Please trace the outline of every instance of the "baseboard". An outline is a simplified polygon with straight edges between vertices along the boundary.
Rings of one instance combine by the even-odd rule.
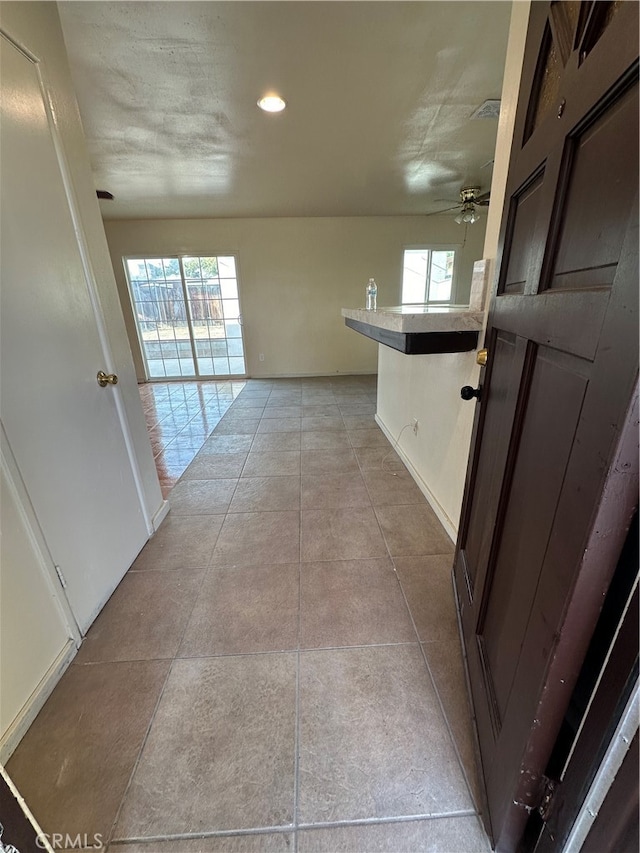
[[[164,500],[162,504],[158,510],[152,518],[152,524],[154,533],[157,531],[160,525],[167,515],[170,509],[170,505],[168,501]]]
[[[8,760],[17,747],[20,741],[42,708],[77,653],[76,642],[70,637],[67,642],[18,714],[0,740],[0,764],[4,765]]]
[[[246,380],[253,379],[282,379],[297,378],[301,379],[310,378],[322,378],[330,380],[337,378],[347,378],[351,376],[376,376],[378,371],[377,370],[367,371],[361,371],[337,372],[328,374],[326,373],[292,373],[266,374],[252,374],[246,377]]]
[[[375,421],[383,432],[406,467],[438,518],[452,542],[455,544],[457,540],[458,529],[456,524],[450,519],[441,505],[437,500],[417,470],[406,455],[400,446],[395,446],[397,439],[391,433],[377,413],[375,415]]]

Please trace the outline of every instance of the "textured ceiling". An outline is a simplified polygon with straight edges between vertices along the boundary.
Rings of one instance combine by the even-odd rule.
[[[114,193],[114,202],[100,202],[105,218],[319,216],[419,214],[447,207],[440,199],[456,199],[462,185],[489,187],[497,120],[470,120],[471,113],[486,99],[500,97],[510,9],[510,2],[234,2],[99,2],[59,2],[63,29],[97,187]],[[277,90],[289,103],[284,113],[269,116],[257,109],[256,100],[268,90]]]

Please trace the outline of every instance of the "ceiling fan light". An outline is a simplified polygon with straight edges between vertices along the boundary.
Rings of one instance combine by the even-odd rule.
[[[480,217],[473,203],[465,202],[459,215],[455,219],[456,224],[472,224],[479,220]]]

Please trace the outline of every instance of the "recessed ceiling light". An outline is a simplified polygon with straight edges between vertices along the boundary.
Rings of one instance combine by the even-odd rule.
[[[257,105],[264,111],[273,113],[280,112],[286,108],[286,102],[279,96],[274,94],[270,94],[258,99]]]

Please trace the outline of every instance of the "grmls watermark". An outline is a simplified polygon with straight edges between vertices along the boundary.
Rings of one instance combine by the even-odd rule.
[[[68,833],[40,833],[36,839],[36,844],[38,848],[45,850],[49,846],[55,850],[104,850],[103,834],[98,833],[91,835],[86,833],[73,835]]]

